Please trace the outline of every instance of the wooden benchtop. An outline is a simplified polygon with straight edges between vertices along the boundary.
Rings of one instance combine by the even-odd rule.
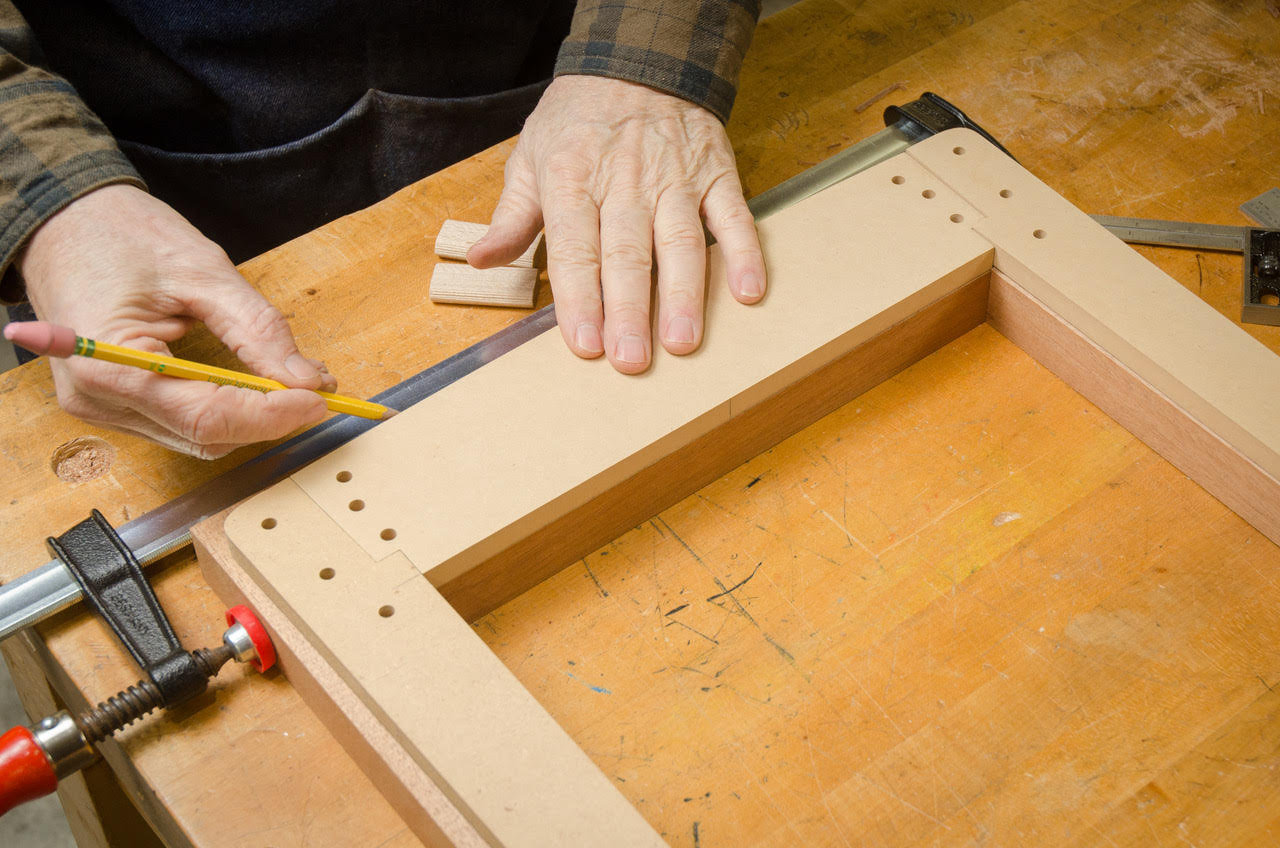
[[[1276,548],[991,330],[984,326],[477,623],[484,638],[673,844],[905,844],[980,840],[1148,845],[1153,838],[1243,844],[1274,840],[1280,817],[1280,698],[1273,650],[1280,632]],[[753,195],[881,128],[881,108],[933,89],[965,109],[1040,177],[1087,212],[1245,225],[1237,205],[1280,183],[1274,152],[1280,148],[1280,24],[1260,1],[1222,9],[1203,2],[1027,2],[850,4],[809,0],[760,25],[730,128],[747,190]],[[138,724],[103,752],[131,796],[170,845],[416,844],[401,823],[283,680],[229,670],[199,706]],[[289,314],[304,350],[324,357],[349,394],[369,396],[518,319],[524,312],[437,306],[426,301],[431,241],[444,218],[485,221],[500,189],[506,143],[244,265],[244,274]],[[83,425],[59,412],[43,362],[0,375],[1,576],[7,581],[46,560],[42,542],[98,508],[119,524],[246,460],[247,454],[205,464]],[[53,706],[41,673],[72,707],[113,694],[138,676],[102,625],[75,611],[4,646],[31,710]],[[214,645],[222,631],[221,606],[186,555],[152,574],[185,645]],[[1228,317],[1239,317],[1240,259],[1231,254],[1139,248]],[[79,436],[99,436],[118,450],[110,474],[85,484],[64,484],[49,469],[54,449]],[[71,781],[66,790],[82,840],[130,832]],[[204,335],[179,354],[233,365]],[[1244,325],[1253,336],[1280,352],[1280,328]],[[89,776],[98,800],[110,797],[101,769]],[[998,721],[1004,706],[1022,718],[1015,727]],[[861,109],[886,87],[905,86]]]

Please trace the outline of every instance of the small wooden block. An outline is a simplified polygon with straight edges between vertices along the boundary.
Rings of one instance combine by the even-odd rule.
[[[442,262],[436,265],[430,282],[429,297],[433,302],[530,308],[534,305],[538,273],[538,269],[506,267],[480,270],[466,264]]]
[[[468,250],[487,233],[489,225],[448,219],[443,223],[436,239],[434,249],[437,256],[441,258],[461,260],[465,261]],[[510,263],[508,267],[530,268],[535,267],[535,260],[544,236],[540,233],[520,257]]]

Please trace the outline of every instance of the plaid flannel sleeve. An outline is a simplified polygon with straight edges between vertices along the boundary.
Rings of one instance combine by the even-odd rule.
[[[736,95],[738,74],[760,13],[760,0],[579,0],[569,34],[559,52],[555,75],[580,74],[611,77],[640,83],[677,96],[707,108],[725,123]]]
[[[35,228],[73,200],[97,188],[123,182],[145,187],[136,170],[119,150],[107,129],[79,98],[69,83],[40,67],[41,54],[24,19],[7,0],[0,0],[0,302],[14,303],[23,299],[22,284],[11,265]]]

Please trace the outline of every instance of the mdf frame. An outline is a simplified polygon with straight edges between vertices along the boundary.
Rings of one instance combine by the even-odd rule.
[[[710,295],[707,348],[715,369],[718,322],[748,321],[745,340],[773,322],[802,341],[764,376],[688,420],[646,422],[662,432],[585,482],[551,486],[536,510],[500,519],[501,529],[427,566],[375,530],[379,523],[414,520],[414,503],[354,510],[347,484],[368,474],[391,486],[395,455],[355,444],[193,530],[203,572],[225,601],[250,604],[269,627],[287,677],[421,839],[430,845],[662,844],[659,837],[472,632],[468,623],[975,327],[990,324],[1273,541],[1280,540],[1280,359],[975,134],[959,129],[938,136],[760,224],[773,274],[771,301],[753,311]],[[860,276],[860,269],[812,252],[812,245],[841,241],[874,272],[855,291],[831,294],[857,313],[844,329],[810,335],[808,323],[825,317],[793,307],[777,289],[792,282],[781,263],[800,263],[820,287]],[[550,357],[567,362],[556,333],[538,338]],[[653,381],[657,391],[686,376],[671,371]],[[623,392],[643,392],[645,383],[616,379]],[[390,444],[422,435],[411,422]],[[503,408],[480,405],[478,413],[502,418]],[[712,287],[723,284],[713,250]],[[532,442],[494,450],[533,451]],[[901,237],[885,245],[885,227]],[[518,382],[519,369],[499,381]]]

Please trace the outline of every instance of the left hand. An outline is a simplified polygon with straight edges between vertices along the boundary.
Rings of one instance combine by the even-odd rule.
[[[479,269],[503,265],[519,256],[545,224],[550,278],[559,326],[569,349],[586,359],[606,354],[618,372],[644,372],[651,360],[649,305],[653,263],[658,267],[658,332],[665,350],[676,355],[693,352],[702,341],[706,251],[702,220],[722,248],[730,293],[743,304],[761,300],[766,283],[764,262],[753,218],[745,203],[731,145],[719,120],[704,108],[642,85],[601,77],[569,75],[555,78],[530,117],[507,164],[504,188],[487,235],[470,250],[467,260]]]

